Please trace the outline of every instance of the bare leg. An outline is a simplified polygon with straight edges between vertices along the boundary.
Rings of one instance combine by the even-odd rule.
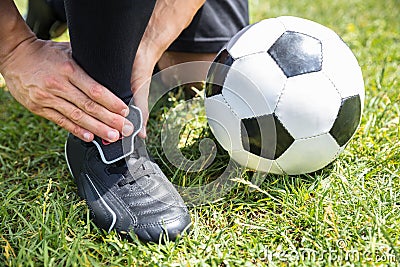
[[[187,84],[184,86],[185,98],[191,98],[197,94],[190,88],[194,87],[201,90],[203,83],[198,79],[204,76],[204,81],[205,79],[210,65],[214,59],[217,53],[192,53],[186,52],[166,51],[161,57],[157,64],[157,66],[160,71],[178,64],[197,61],[210,62],[210,64],[199,64],[197,69],[195,73],[185,73],[185,79],[196,81],[200,81],[195,83]],[[172,84],[176,84],[177,81],[174,79],[177,77],[168,77],[161,72],[161,77],[164,83],[169,85]],[[194,77],[188,77],[188,75],[192,75]]]
[[[192,53],[184,52],[166,51],[162,56],[158,62],[158,66],[160,70],[173,66],[177,64],[196,61],[206,61],[211,63],[214,59],[217,53]],[[198,70],[202,73],[200,74],[205,77],[207,73],[207,69]]]

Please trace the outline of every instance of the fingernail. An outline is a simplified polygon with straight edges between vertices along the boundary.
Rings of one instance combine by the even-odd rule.
[[[122,130],[122,134],[125,136],[128,136],[132,134],[134,129],[134,128],[131,122],[127,121],[126,121],[124,125]]]
[[[91,135],[91,134],[87,132],[83,134],[83,137],[86,141],[90,141]]]
[[[121,114],[124,118],[125,117],[129,115],[129,109],[127,108],[123,110],[122,110]]]
[[[119,137],[119,133],[116,131],[109,131],[107,136],[110,141],[114,141],[115,140]]]

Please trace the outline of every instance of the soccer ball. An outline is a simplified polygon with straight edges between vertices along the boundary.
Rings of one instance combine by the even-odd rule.
[[[295,17],[284,16],[261,21],[242,30],[231,39],[219,53],[210,68],[206,79],[205,105],[208,122],[217,140],[236,162],[251,169],[279,174],[301,174],[316,171],[331,163],[343,150],[359,126],[365,97],[363,80],[361,70],[355,57],[349,48],[335,32],[315,22]]]

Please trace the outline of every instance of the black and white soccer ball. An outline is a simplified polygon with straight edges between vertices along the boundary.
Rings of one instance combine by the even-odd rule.
[[[279,174],[301,174],[316,171],[331,163],[343,150],[358,128],[362,113],[365,94],[361,70],[355,57],[349,48],[335,32],[315,22],[295,17],[284,16],[261,21],[244,29],[232,38],[219,53],[209,70],[207,77],[205,102],[206,112],[211,129],[217,140],[236,162],[251,169]]]

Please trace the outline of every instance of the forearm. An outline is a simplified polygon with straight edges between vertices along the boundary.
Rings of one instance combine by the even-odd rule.
[[[19,45],[25,41],[31,39],[35,39],[34,35],[27,26],[24,21],[12,0],[0,0],[0,40],[0,73],[2,70],[4,65],[9,57],[15,49]]]
[[[205,0],[157,0],[153,13],[145,32],[139,49],[145,50],[142,53],[153,57],[157,61],[161,56],[162,54],[169,46],[190,23],[196,13],[200,8],[204,4]]]

